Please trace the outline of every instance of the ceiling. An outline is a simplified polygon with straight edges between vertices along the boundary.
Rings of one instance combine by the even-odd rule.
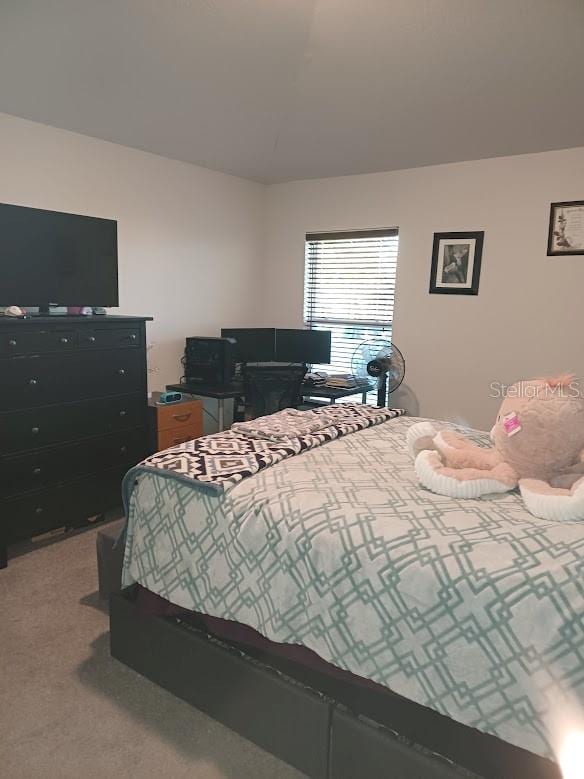
[[[364,173],[584,145],[584,0],[0,0],[0,111],[263,182]]]

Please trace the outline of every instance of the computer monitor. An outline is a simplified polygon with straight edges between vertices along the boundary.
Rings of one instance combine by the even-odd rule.
[[[234,358],[235,362],[244,363],[251,363],[270,362],[275,360],[275,328],[221,328],[221,337],[233,339],[236,342],[234,348]]]
[[[331,357],[331,332],[322,330],[282,329],[276,329],[276,336],[275,361],[279,362],[294,363],[329,364]]]

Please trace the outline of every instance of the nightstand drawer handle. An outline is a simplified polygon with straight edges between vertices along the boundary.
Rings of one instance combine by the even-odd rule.
[[[90,336],[89,335],[88,340],[90,343],[95,343],[96,339],[94,336]]]
[[[65,344],[67,344],[69,342],[68,339],[69,338],[63,337],[60,338],[60,343]]]
[[[34,476],[37,476],[41,474],[42,470],[40,467],[35,467],[32,472]]]
[[[188,413],[182,414],[177,414],[173,415],[173,419],[178,420],[176,421],[184,422],[188,420],[192,415],[192,411]]]
[[[43,513],[43,509],[42,507],[38,507],[35,509],[35,513],[38,515],[42,514]]]
[[[37,379],[31,378],[29,381],[29,385],[34,386],[36,386],[38,382]]]
[[[31,430],[31,431],[33,435],[36,435],[40,432],[40,428],[38,427],[33,427]]]
[[[118,368],[118,373],[120,376],[124,376],[125,374],[125,369],[121,368],[119,370]]]
[[[131,334],[130,336],[130,340],[135,341],[136,341],[137,337],[136,334]]]
[[[119,415],[121,417],[125,417],[127,415],[127,411],[125,410],[120,410]]]
[[[126,447],[125,445],[120,447],[120,453],[122,454],[126,454],[127,452],[127,445]]]
[[[9,342],[8,341],[10,347],[14,347],[17,345],[17,341],[13,339],[10,339]]]

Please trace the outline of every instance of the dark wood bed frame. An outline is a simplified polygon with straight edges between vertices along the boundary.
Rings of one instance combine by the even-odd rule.
[[[462,776],[489,779],[561,779],[559,768],[550,761],[455,722],[431,710],[383,690],[379,691],[325,674],[267,652],[214,638],[204,629],[170,618],[143,615],[137,607],[135,587],[112,596],[110,612],[111,656],[315,779],[346,779],[388,777],[392,779],[454,779]]]

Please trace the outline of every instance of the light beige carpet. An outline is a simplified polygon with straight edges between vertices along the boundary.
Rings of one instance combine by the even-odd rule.
[[[93,777],[152,777],[216,779],[301,779],[301,774],[109,657],[108,617],[98,599],[95,554],[95,529],[90,529],[10,559],[8,568],[0,571],[0,776],[12,779],[46,777],[85,779]]]

